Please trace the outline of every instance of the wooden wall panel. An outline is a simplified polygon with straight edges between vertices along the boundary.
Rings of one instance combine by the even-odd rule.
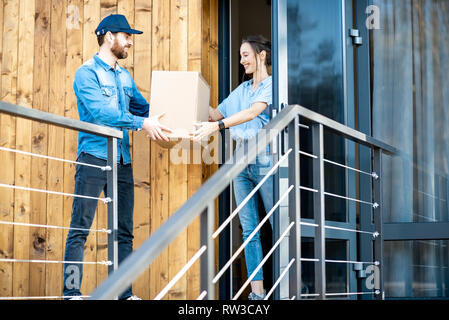
[[[218,6],[215,0],[0,0],[0,99],[9,102],[78,119],[77,105],[73,90],[74,74],[81,64],[92,58],[99,49],[94,32],[101,18],[114,13],[124,14],[132,26],[145,32],[133,37],[134,45],[127,59],[118,62],[129,71],[145,98],[151,99],[151,70],[183,70],[200,71],[212,87],[211,106],[217,106],[218,79],[217,24]],[[134,244],[135,249],[188,199],[215,170],[213,166],[201,165],[171,164],[169,151],[150,141],[145,132],[130,132],[130,139],[135,181]],[[78,132],[0,114],[0,146],[75,161]],[[0,151],[0,183],[70,193],[74,191],[75,165]],[[0,221],[70,226],[73,197],[21,191],[0,187]],[[42,260],[63,260],[67,230],[5,225],[0,224],[0,259],[7,258]],[[0,262],[0,296],[58,296],[62,294],[63,267],[58,264]],[[196,219],[132,286],[134,293],[145,299],[154,298],[199,249],[199,219]],[[164,299],[194,299],[200,294],[199,263],[196,263],[188,273],[170,290]],[[107,259],[107,234],[93,232],[89,235],[85,248],[85,261],[102,261]],[[107,277],[107,267],[100,265],[84,266],[82,293],[88,294]],[[92,228],[99,229],[106,228],[106,206],[100,201]]]
[[[140,214],[134,214],[134,248],[138,248],[150,235],[150,163],[149,159],[150,153],[150,140],[147,136],[146,132],[133,132],[133,161],[135,192],[135,207],[140,209]],[[152,29],[152,1],[138,0],[135,3],[134,27],[145,32],[134,36],[134,64],[139,67],[134,69],[134,79],[139,90],[145,98],[149,101],[150,96],[151,76],[151,53],[152,33],[148,31]],[[149,299],[150,295],[149,285],[150,281],[150,272],[148,268],[136,281],[133,288],[133,293],[144,299]]]
[[[195,18],[202,15],[202,1],[190,0],[188,2],[188,71],[201,71],[201,60],[202,44],[201,40],[202,28],[202,20]],[[190,159],[191,163],[188,167],[188,197],[192,196],[202,183],[202,167],[201,162],[195,165],[194,152],[201,152],[201,147],[197,144],[192,144],[191,151],[192,151]],[[198,231],[200,228],[200,218],[198,217],[188,226],[187,233],[187,260],[190,260],[200,248],[200,235]],[[200,261],[198,260],[190,269],[187,273],[187,299],[192,300],[197,298],[200,294]]]
[[[2,51],[1,84],[2,84],[0,98],[5,101],[12,103],[16,103],[17,83],[17,56],[18,46],[19,18],[19,0],[9,1],[3,3],[3,26],[2,43],[9,45],[4,45]],[[15,138],[16,134],[16,118],[7,115],[0,114],[0,146],[8,148],[16,148]],[[14,198],[15,193],[13,189],[0,188],[0,217],[3,221],[12,222],[14,218],[15,203]],[[14,185],[15,181],[15,154],[2,151],[0,153],[0,162],[2,165],[2,170],[0,170],[0,181],[5,184]],[[14,228],[8,225],[2,225],[0,228],[0,258],[13,258]],[[2,295],[7,296],[13,295],[13,264],[8,262],[4,263],[0,263],[0,291]]]
[[[107,261],[108,259],[107,245],[108,235],[104,233],[91,233],[88,238],[86,244],[86,250],[89,250],[89,255],[91,256],[91,260],[84,259],[87,261]],[[89,275],[91,274],[91,279],[96,281],[90,281],[90,284],[85,283],[82,292],[90,292],[96,287],[96,283],[99,283],[108,277],[108,269],[102,265],[88,267],[92,271],[92,275],[88,270],[86,270]],[[107,229],[107,205],[99,201],[97,205],[96,215],[93,224],[95,226],[99,229]],[[111,14],[117,14],[117,0],[100,0],[100,12],[98,23],[102,19]],[[93,15],[95,16],[99,7],[95,7]],[[86,61],[93,57],[92,56],[90,57],[84,57]],[[104,197],[105,195],[103,191],[99,197]],[[93,33],[93,30],[87,30]],[[95,37],[92,38],[97,42],[96,41]],[[96,28],[97,23],[94,28]]]
[[[188,4],[187,0],[171,0],[171,15],[170,19],[171,23],[170,38],[170,71],[187,71],[188,65],[188,26],[187,22],[188,8]],[[183,164],[175,164],[170,160],[169,167],[169,209],[170,215],[176,211],[187,199],[187,165]],[[169,279],[172,279],[187,262],[187,230],[184,230],[169,247]],[[168,299],[186,299],[187,287],[186,277],[184,276],[174,285],[168,293]]]
[[[60,115],[64,115],[64,106],[66,90],[65,84],[66,64],[66,12],[67,4],[65,0],[52,0],[51,4],[50,19],[50,57],[49,80],[49,112]],[[64,241],[62,229],[48,229],[47,236],[46,259],[59,261],[63,260],[63,253]],[[60,158],[64,158],[64,129],[54,126],[48,126],[48,155],[53,157]],[[46,295],[59,295],[62,291],[62,266],[57,264],[47,264],[46,269]],[[47,195],[47,224],[57,226],[63,225],[63,198],[58,195]],[[63,192],[63,184],[64,170],[62,162],[57,161],[49,161],[47,176],[47,189],[52,191]]]
[[[150,232],[154,232],[158,228],[169,218],[169,211],[169,153],[167,149],[161,148],[156,142],[151,142],[151,154],[150,159],[151,165],[150,204],[151,208],[150,213],[151,217],[150,226]],[[170,14],[171,10],[170,5],[170,1],[160,0],[153,0],[152,39],[152,70],[161,70],[166,71],[170,69]],[[169,283],[168,265],[169,267],[168,249],[165,249],[159,256],[150,267],[150,298],[152,299]]]
[[[83,63],[93,58],[94,54],[98,51],[98,43],[94,31],[101,20],[101,7],[102,1],[93,1],[89,0],[84,2],[84,11],[83,34]],[[97,267],[90,265],[84,266],[83,275],[83,280],[81,288],[83,293],[86,294],[95,288],[95,284],[97,283]],[[93,233],[90,233],[85,244],[85,250],[84,261],[98,261],[96,254],[96,238],[97,234]],[[99,201],[97,205],[97,209],[95,217],[92,224],[92,228],[98,228],[97,222],[98,216],[105,212],[105,204]],[[102,192],[101,197],[105,196]]]
[[[34,54],[33,87],[33,108],[46,112],[48,111],[49,97],[48,82],[49,84],[50,44],[50,12],[51,2],[43,0],[37,0],[35,4]],[[36,154],[47,155],[48,149],[48,125],[33,121],[31,125],[31,152]],[[46,234],[47,230],[44,228],[29,228],[30,238],[29,242],[30,250],[30,259],[37,260],[46,260]],[[47,195],[43,193],[31,192],[31,202],[30,223],[44,225],[46,224],[47,202]],[[31,157],[31,188],[47,189],[47,180],[48,160],[41,158]],[[45,275],[46,263],[39,264],[35,263],[30,265],[30,290],[29,295],[34,296],[45,296]],[[72,183],[67,179],[66,183]]]
[[[67,10],[66,23],[67,33],[66,37],[67,43],[66,69],[65,84],[66,89],[65,112],[65,116],[74,119],[79,119],[77,108],[76,96],[73,93],[73,82],[76,71],[83,62],[83,23],[84,19],[83,0],[67,0]],[[78,141],[78,132],[67,129],[64,132],[64,158],[70,160],[75,161],[76,157]],[[73,194],[74,190],[74,181],[76,166],[71,163],[64,163],[64,182],[63,187],[65,193]],[[63,224],[66,228],[70,226],[73,201],[73,197],[65,196],[63,202],[64,209],[63,218]],[[69,230],[63,230],[64,248],[65,246],[65,240]],[[97,250],[102,245],[97,243]],[[105,269],[103,266],[99,269]]]
[[[19,27],[17,83],[17,103],[23,106],[32,107],[32,102],[33,90],[32,86],[33,82],[33,60],[28,57],[33,56],[34,44],[34,19],[33,15],[35,10],[33,1],[21,1],[19,5]],[[25,296],[29,291],[29,277],[30,267],[29,263],[14,263],[13,268],[13,296]],[[29,236],[29,231],[26,227],[20,226],[14,226],[14,248],[13,253],[15,259],[28,259],[30,253]],[[21,192],[16,192],[14,198],[15,207],[14,216],[14,221],[22,223],[30,223],[30,191],[23,191]],[[31,152],[31,121],[21,118],[16,118],[16,149],[22,151]],[[20,186],[29,188],[31,180],[30,176],[31,160],[29,156],[17,154],[15,165],[15,184]]]

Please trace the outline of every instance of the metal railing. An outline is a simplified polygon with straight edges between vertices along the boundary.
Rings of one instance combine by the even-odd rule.
[[[107,229],[98,230],[88,229],[90,230],[60,226],[31,224],[7,221],[0,221],[0,224],[27,227],[45,228],[50,229],[79,230],[97,232],[103,232],[108,234],[108,261],[98,262],[80,262],[58,261],[43,260],[5,259],[0,259],[0,262],[6,262],[21,263],[25,262],[32,263],[55,263],[64,264],[68,263],[79,264],[100,264],[108,266],[108,273],[111,274],[118,268],[118,242],[117,238],[118,224],[117,201],[118,197],[117,182],[117,139],[123,139],[123,132],[115,129],[81,121],[5,102],[0,100],[0,113],[9,115],[72,130],[79,131],[107,138],[107,149],[108,155],[107,164],[104,168],[74,161],[52,157],[4,147],[0,147],[0,152],[11,152],[32,157],[44,158],[50,160],[87,166],[96,167],[100,170],[107,173],[107,198],[97,198],[83,195],[63,193],[49,190],[44,190],[19,186],[0,183],[0,188],[8,188],[23,191],[38,192],[63,196],[77,197],[97,200],[101,201],[107,205]],[[66,298],[57,296],[47,297],[3,297],[0,299],[49,299]]]
[[[214,239],[238,212],[238,207],[217,231],[212,231],[215,224],[214,200],[247,165],[255,160],[257,154],[281,135],[288,134],[288,150],[275,166],[279,166],[282,161],[288,161],[288,190],[260,224],[258,228],[264,223],[284,198],[288,197],[289,224],[255,272],[262,267],[268,257],[289,232],[289,264],[269,292],[270,296],[283,277],[289,274],[289,296],[295,299],[308,296],[320,299],[339,295],[374,294],[379,299],[383,299],[383,267],[381,176],[381,154],[396,154],[396,149],[382,142],[298,105],[291,105],[285,107],[254,139],[245,142],[241,153],[235,154],[182,206],[134,252],[92,293],[91,299],[111,299],[119,295],[132,283],[195,218],[201,216],[200,250],[161,292],[156,298],[160,299],[197,259],[200,259],[201,285],[201,293],[198,299],[215,299],[215,285],[229,263],[215,276]],[[348,200],[371,205],[374,212],[375,231],[359,230],[350,230],[356,232],[373,234],[374,262],[328,260],[325,254],[325,231],[334,227],[325,225],[324,197],[343,197]],[[324,129],[357,143],[373,149],[373,173],[368,173],[373,178],[373,192],[374,202],[369,202],[329,193],[324,190],[324,162],[329,161],[324,158]],[[335,293],[326,293],[326,263],[376,264],[381,269],[379,273],[381,288],[375,292]],[[314,259],[301,258],[301,226],[305,224],[301,221],[300,190],[313,191],[314,199],[315,255]],[[301,294],[301,261],[315,261],[315,283],[316,293]],[[310,156],[314,161],[313,169],[314,185],[312,189],[300,185],[300,156]],[[312,129],[313,145],[313,155],[300,150],[299,129],[303,127],[299,123],[300,116],[313,124],[307,128]],[[253,275],[249,274],[249,279],[234,297],[236,300]],[[244,249],[245,242],[232,259]]]

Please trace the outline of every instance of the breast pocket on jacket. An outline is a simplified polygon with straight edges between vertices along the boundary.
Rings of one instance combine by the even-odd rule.
[[[133,91],[131,87],[123,87],[125,95],[125,104],[126,108],[129,109],[130,102],[133,96]]]
[[[117,94],[116,88],[112,86],[102,86],[101,88],[101,92],[105,101],[107,101],[109,105],[109,107],[118,109],[118,105]]]

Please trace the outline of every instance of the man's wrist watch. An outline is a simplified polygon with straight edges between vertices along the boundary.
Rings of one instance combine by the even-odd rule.
[[[221,119],[220,121],[219,119],[218,124],[220,130],[225,129],[225,125],[223,121]]]

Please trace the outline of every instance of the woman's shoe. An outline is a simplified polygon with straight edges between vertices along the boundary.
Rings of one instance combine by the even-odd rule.
[[[250,293],[248,297],[249,300],[264,300],[266,296],[266,292],[265,290],[263,294],[257,294],[253,292]]]

